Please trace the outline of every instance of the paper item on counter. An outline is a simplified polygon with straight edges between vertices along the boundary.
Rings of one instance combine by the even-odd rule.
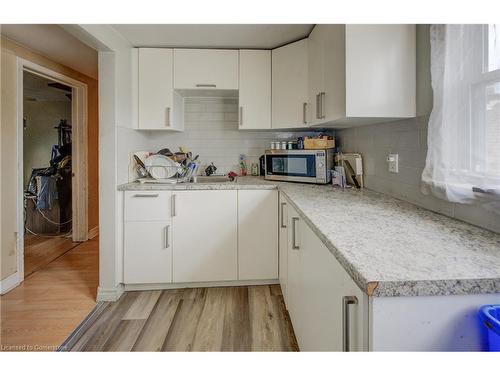
[[[344,167],[340,166],[336,166],[334,170],[332,170],[332,185],[334,186],[338,186],[342,188],[346,188],[347,184]]]

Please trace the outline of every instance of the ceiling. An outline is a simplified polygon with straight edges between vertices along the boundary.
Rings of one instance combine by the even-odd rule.
[[[314,26],[310,24],[169,24],[157,25],[124,24],[111,26],[135,47],[179,47],[202,48],[248,48],[271,49],[307,37]]]
[[[98,62],[97,51],[89,47],[74,36],[66,31],[58,25],[42,24],[3,24],[1,27],[1,34],[11,40],[56,62],[67,66],[90,77],[97,79],[98,73]]]

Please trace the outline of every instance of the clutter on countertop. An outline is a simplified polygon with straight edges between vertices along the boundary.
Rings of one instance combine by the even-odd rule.
[[[246,159],[246,155],[242,154],[240,154],[239,159],[240,172],[240,176],[246,176],[247,174],[247,168]]]

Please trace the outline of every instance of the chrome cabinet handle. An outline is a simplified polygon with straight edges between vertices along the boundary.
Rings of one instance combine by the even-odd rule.
[[[319,110],[319,96],[321,95],[317,94],[316,97],[316,119],[320,119]]]
[[[167,127],[171,126],[170,113],[170,107],[166,107],[166,125]]]
[[[143,194],[137,193],[139,194],[134,194],[133,197],[142,198],[152,198],[157,197],[160,195],[158,194]]]
[[[216,86],[216,84],[205,84],[201,83],[203,84],[196,84],[196,87],[208,87],[215,88]]]
[[[343,308],[342,311],[342,347],[344,352],[350,352],[350,330],[349,309],[349,305],[353,305],[358,303],[358,300],[356,296],[343,296],[342,299]]]
[[[170,247],[169,238],[170,225],[167,225],[164,230],[165,232],[165,242],[164,246],[165,248],[169,248]]]
[[[286,206],[286,202],[282,202],[281,205],[281,228],[286,228],[286,224],[284,222],[284,206]]]
[[[299,247],[301,246],[297,245],[297,237],[296,233],[297,229],[296,228],[296,224],[299,220],[299,218],[297,217],[293,217],[292,220],[292,249],[297,250],[301,248]]]
[[[171,216],[177,216],[176,203],[176,196],[174,193],[171,198]]]
[[[320,118],[323,119],[327,116],[325,114],[324,111],[324,106],[325,92],[322,92],[318,95],[320,95]]]
[[[240,106],[239,111],[239,125],[242,125],[243,123],[243,108],[244,107]]]
[[[303,123],[306,124],[307,124],[306,112],[307,104],[305,101],[303,104]]]

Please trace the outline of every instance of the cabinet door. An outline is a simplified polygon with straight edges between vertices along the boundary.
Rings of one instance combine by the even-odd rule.
[[[287,294],[288,302],[287,306],[298,343],[300,348],[302,340],[302,331],[306,325],[306,321],[303,302],[301,279],[300,249],[301,243],[301,227],[302,225],[300,217],[296,211],[292,206],[287,206],[287,211],[288,218],[287,223],[288,235],[287,240],[288,244],[287,259]]]
[[[278,194],[276,190],[238,190],[238,272],[238,280],[278,279]]]
[[[308,40],[304,39],[294,43],[272,50],[272,128],[288,128],[307,127],[310,109],[307,105],[308,101]]]
[[[324,91],[324,68],[323,64],[324,60],[324,50],[322,40],[323,37],[322,32],[321,25],[316,25],[310,34],[308,40],[308,73],[309,101],[308,108],[310,109],[308,118],[311,125],[314,125],[320,122],[319,101],[320,93]]]
[[[168,283],[172,282],[172,236],[171,225],[169,221],[158,221],[154,222],[124,222],[124,284],[147,283]]]
[[[345,60],[345,25],[331,25],[319,25],[321,33],[321,43],[323,50],[323,67],[324,71],[323,75],[324,83],[323,89],[320,95],[320,123],[330,122],[346,117],[346,101],[345,97],[346,93]],[[362,87],[368,91],[366,85]]]
[[[174,129],[173,116],[173,81],[172,74],[173,64],[172,49],[162,49],[140,48],[138,52],[138,125],[139,129]]]
[[[217,191],[181,191],[173,193],[173,231],[174,247],[173,260],[174,264],[173,271],[173,282],[192,282],[237,280],[237,191],[233,190]]]
[[[174,89],[209,89],[238,90],[238,50],[193,49],[174,49]]]
[[[353,117],[415,117],[416,73],[415,59],[416,49],[416,32],[415,25],[346,25],[346,97],[347,115]]]
[[[271,129],[271,51],[267,50],[240,50],[239,71],[239,129]]]
[[[286,306],[288,306],[288,255],[288,202],[284,196],[280,193],[279,200],[279,269],[279,278],[283,296]]]
[[[296,212],[293,208],[289,207],[289,234],[288,271],[288,308],[296,336],[301,351],[344,351],[344,339],[349,340],[348,351],[368,350],[367,333],[367,296],[360,290],[334,256]],[[356,296],[356,303],[348,305],[346,310],[348,319],[344,319],[343,315],[344,311],[344,297],[352,299]]]

